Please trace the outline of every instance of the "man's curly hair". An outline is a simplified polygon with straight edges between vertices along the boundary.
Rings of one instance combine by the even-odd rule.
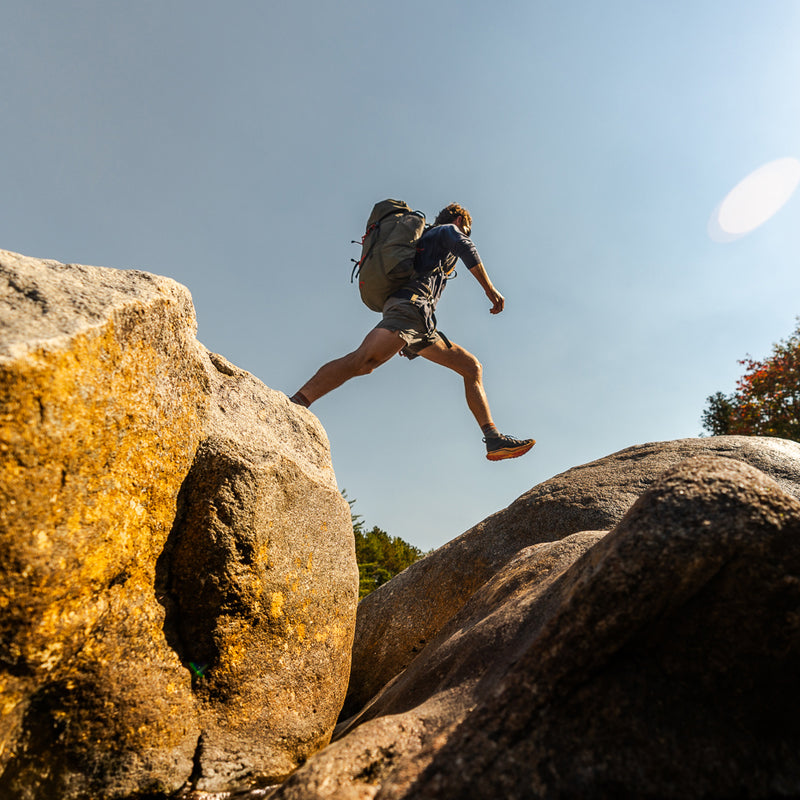
[[[434,226],[454,223],[459,216],[463,216],[464,226],[468,236],[471,232],[472,228],[472,219],[468,210],[456,203],[452,203],[439,212],[434,222]]]

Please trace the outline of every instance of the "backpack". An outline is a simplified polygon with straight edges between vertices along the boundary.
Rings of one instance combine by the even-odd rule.
[[[380,312],[389,296],[403,287],[414,273],[414,263],[417,241],[425,230],[425,215],[421,212],[412,210],[405,202],[389,199],[376,203],[369,217],[365,233],[361,240],[362,252],[360,260],[350,259],[356,263],[351,274],[351,283],[357,274],[361,299],[371,310]]]

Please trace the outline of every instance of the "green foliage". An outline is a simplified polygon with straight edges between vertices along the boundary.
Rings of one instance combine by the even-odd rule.
[[[730,433],[731,417],[734,408],[732,398],[727,396],[723,393],[718,391],[713,395],[709,396],[706,401],[707,405],[703,412],[702,419],[703,429],[711,435],[726,435]]]
[[[702,420],[703,428],[712,435],[736,434],[772,436],[800,441],[800,318],[793,333],[788,338],[773,345],[772,354],[761,362],[748,357],[739,361],[745,368],[745,374],[738,380],[735,392],[729,396],[719,392],[707,398]]]
[[[409,544],[399,537],[390,537],[387,532],[376,526],[367,532],[355,531],[356,556],[359,567],[360,584],[359,597],[363,597],[370,592],[389,580],[419,559],[424,554],[421,550]]]
[[[362,517],[352,512],[354,501],[347,499],[346,492],[341,492],[350,505],[354,531],[356,555],[359,571],[359,600],[401,572],[424,555],[423,551],[400,538],[390,536],[387,532],[376,526],[365,532]]]

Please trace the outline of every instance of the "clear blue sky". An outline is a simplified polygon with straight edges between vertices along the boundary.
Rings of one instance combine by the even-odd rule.
[[[377,320],[349,283],[350,259],[374,201],[398,196],[431,216],[450,201],[464,203],[474,215],[474,240],[508,307],[493,317],[480,287],[465,269],[446,291],[437,314],[442,331],[482,359],[491,407],[501,431],[539,439],[529,456],[497,464],[485,461],[480,431],[466,410],[458,376],[425,362],[395,359],[368,377],[354,380],[313,406],[330,437],[336,475],[366,520],[425,549],[440,545],[562,470],[637,443],[697,435],[707,395],[733,389],[745,354],[761,357],[792,330],[800,308],[800,200],[796,195],[767,223],[738,241],[719,244],[706,233],[709,216],[729,190],[754,169],[775,158],[800,157],[800,3],[786,1],[605,2],[308,0],[231,2],[8,0],[0,10],[0,187],[0,247],[35,257],[156,272],[189,286],[197,309],[200,340],[276,389],[292,393],[324,361],[354,349]]]

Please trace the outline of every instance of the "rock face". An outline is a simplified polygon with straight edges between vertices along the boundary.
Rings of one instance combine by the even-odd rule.
[[[616,525],[639,496],[664,470],[692,456],[717,455],[750,463],[777,481],[786,491],[800,498],[798,471],[800,445],[785,440],[731,436],[680,440],[635,446],[590,463],[569,470],[533,488],[507,508],[485,520],[415,564],[365,598],[359,605],[350,684],[342,716],[343,720],[359,712],[376,693],[407,666],[476,591],[523,548],[586,530],[607,530]]]
[[[0,792],[5,797],[69,796],[84,780],[78,769],[97,781],[132,791],[142,770],[169,788],[182,785],[174,776],[190,772],[198,731],[188,674],[162,636],[163,612],[153,593],[155,565],[173,523],[176,497],[200,439],[208,401],[203,368],[193,343],[194,315],[188,292],[170,281],[143,274],[41,261],[0,253],[2,268],[2,342],[0,346],[0,449],[2,456],[0,483],[0,659],[3,711],[0,734],[3,767]]]
[[[42,261],[0,251],[0,758],[0,796],[14,800],[106,798],[174,791],[187,784],[234,788],[246,774],[250,782],[281,778],[329,738],[346,684],[358,581],[348,507],[336,490],[325,434],[314,416],[197,344],[190,293],[173,281],[148,274]]]
[[[794,797],[800,795],[800,722],[795,712],[800,696],[796,678],[800,661],[800,502],[760,470],[733,459],[705,455],[686,460],[656,476],[610,533],[584,532],[521,549],[470,597],[409,666],[376,695],[359,716],[343,724],[333,744],[311,759],[276,792],[274,800],[444,798]],[[798,488],[800,458],[792,471],[788,457],[780,470],[783,486]],[[752,440],[753,448],[775,449],[777,443]]]
[[[203,733],[196,758],[194,785],[202,791],[225,791],[258,775],[271,784],[283,779],[329,740],[343,702],[348,679],[358,581],[349,507],[337,489],[323,430],[303,408],[287,415],[287,399],[219,356],[208,353],[206,359],[213,401],[206,431],[180,495],[178,515],[158,572],[166,599],[168,637],[185,664],[194,666],[194,689]]]

